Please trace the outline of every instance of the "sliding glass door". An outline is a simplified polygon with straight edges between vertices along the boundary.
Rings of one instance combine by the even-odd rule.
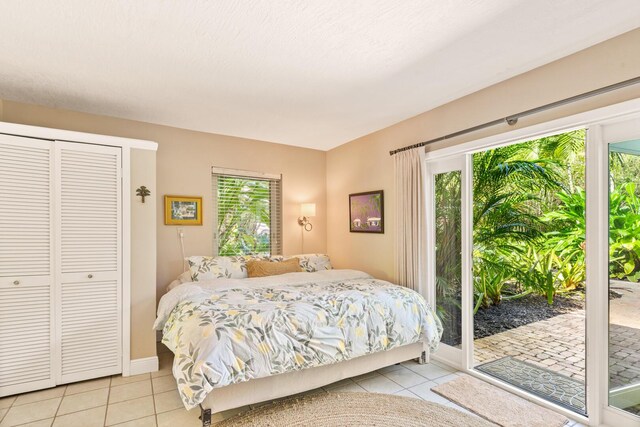
[[[581,415],[586,415],[585,288],[585,129],[577,129],[480,151],[473,154],[473,221],[474,347],[474,368],[486,375]]]
[[[602,276],[606,276],[606,300],[608,311],[608,326],[605,331],[608,338],[603,366],[607,373],[606,389],[610,412],[604,412],[610,425],[640,425],[640,119],[622,121],[602,126],[600,132],[606,148],[602,150],[603,163],[607,162],[606,190],[603,195],[607,197],[606,212],[602,219],[606,226],[606,239],[608,243],[603,258],[609,262],[602,266]]]
[[[640,416],[640,139],[614,143],[609,145],[609,302],[609,341],[608,345],[610,405]]]
[[[427,255],[427,297],[438,312],[445,328],[441,347],[432,357],[585,423],[623,427],[640,425],[640,99],[627,104],[586,113],[502,135],[426,153]]]
[[[466,250],[468,235],[466,231],[468,225],[467,212],[467,197],[468,187],[466,183],[468,176],[465,166],[465,157],[457,157],[437,162],[427,163],[427,173],[426,182],[428,202],[428,227],[429,241],[435,242],[435,245],[428,245],[427,253],[430,264],[428,281],[430,292],[429,299],[436,309],[443,324],[442,344],[436,356],[445,359],[461,368],[465,367],[463,350],[469,329],[465,327],[468,320],[468,268],[469,258]]]

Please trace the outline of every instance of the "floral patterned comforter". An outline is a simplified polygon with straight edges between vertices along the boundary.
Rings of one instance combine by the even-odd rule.
[[[432,350],[436,348],[442,333],[442,325],[431,308],[419,294],[409,289],[371,278],[367,274],[352,270],[331,270],[312,273],[292,273],[271,277],[248,279],[223,279],[180,285],[161,298],[155,328],[163,330],[163,343],[175,353],[173,371],[184,406],[189,409],[198,405],[213,388],[258,378],[342,361],[371,353],[422,341]]]

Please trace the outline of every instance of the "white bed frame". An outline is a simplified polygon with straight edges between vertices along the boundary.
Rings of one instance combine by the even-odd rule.
[[[371,372],[381,368],[416,358],[422,363],[428,363],[428,351],[424,343],[419,342],[393,349],[351,359],[343,362],[327,365],[261,378],[213,389],[201,404],[202,413],[201,417],[204,427],[211,427],[211,415],[226,410],[276,399],[315,389],[338,381]]]

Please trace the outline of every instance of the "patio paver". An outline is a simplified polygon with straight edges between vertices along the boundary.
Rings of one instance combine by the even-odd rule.
[[[549,319],[529,324],[474,341],[475,349],[474,357],[477,365],[509,356],[522,360],[581,381],[585,380],[585,320],[584,309],[575,312],[559,315]],[[612,323],[610,327],[610,380],[612,388],[640,382],[640,289],[637,284],[626,287],[622,297],[611,301]]]

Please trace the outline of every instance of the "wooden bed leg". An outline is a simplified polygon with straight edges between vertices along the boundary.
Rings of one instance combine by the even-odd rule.
[[[418,363],[422,365],[428,363],[426,351],[423,351],[418,359]]]
[[[200,418],[202,422],[202,426],[205,427],[211,427],[211,409],[205,409],[201,407],[201,414]]]

